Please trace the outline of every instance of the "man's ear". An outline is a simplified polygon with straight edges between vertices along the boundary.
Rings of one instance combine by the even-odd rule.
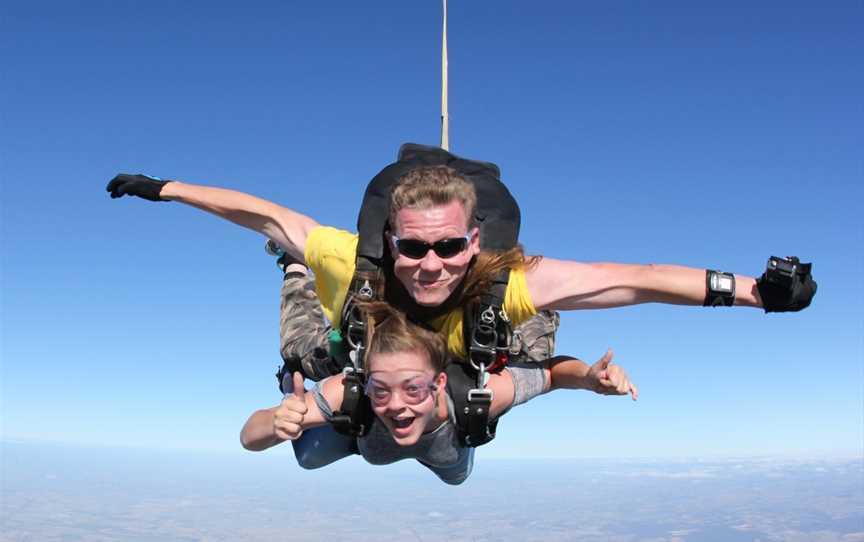
[[[480,232],[479,227],[473,227],[470,234],[469,248],[472,254],[475,255],[479,254],[480,250]]]
[[[386,244],[389,248],[391,257],[392,256],[394,260],[398,255],[398,251],[393,240],[394,232],[388,228],[384,233]]]

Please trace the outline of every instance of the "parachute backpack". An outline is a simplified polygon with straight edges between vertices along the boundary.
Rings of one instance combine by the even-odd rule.
[[[365,355],[367,322],[357,303],[380,299],[386,244],[384,233],[388,226],[392,186],[408,171],[423,166],[447,166],[455,170],[473,185],[477,195],[477,204],[473,220],[479,228],[481,250],[505,251],[516,246],[520,225],[520,211],[517,203],[500,179],[500,170],[495,164],[465,159],[437,147],[406,143],[400,147],[397,161],[384,168],[367,186],[358,219],[358,241],[355,270],[341,314],[341,334],[348,347],[348,357],[344,371],[344,399],[341,409],[333,413],[333,427],[341,433],[359,437],[368,431],[372,415],[362,392],[365,381]],[[478,302],[464,309],[463,329],[468,358],[467,363],[450,363],[447,371],[451,394],[455,405],[460,441],[467,446],[479,446],[494,439],[497,420],[489,422],[492,394],[485,386],[486,372],[501,369],[508,360],[512,331],[509,320],[503,309],[504,296],[509,278],[509,268],[496,275],[488,290],[481,295]]]

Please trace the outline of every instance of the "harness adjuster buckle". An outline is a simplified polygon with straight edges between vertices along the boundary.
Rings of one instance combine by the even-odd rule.
[[[483,402],[487,402],[491,404],[494,395],[492,390],[487,388],[483,389],[475,389],[477,388],[468,390],[468,399],[469,403]]]

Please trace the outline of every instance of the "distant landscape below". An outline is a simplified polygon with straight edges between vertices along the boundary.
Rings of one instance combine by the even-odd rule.
[[[12,442],[2,444],[2,521],[0,537],[3,541],[108,540],[137,541],[210,540],[398,540],[421,541],[453,540],[699,541],[739,541],[864,542],[864,460],[857,458],[796,459],[758,458],[667,460],[486,460],[480,448],[472,477],[460,487],[445,486],[423,467],[411,462],[376,468],[354,458],[319,471],[301,471],[287,447],[260,454],[146,450]]]

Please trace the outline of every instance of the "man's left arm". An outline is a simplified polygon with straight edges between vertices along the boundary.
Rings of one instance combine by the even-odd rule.
[[[581,263],[543,257],[535,266],[526,270],[527,287],[536,309],[568,310],[610,308],[651,302],[684,305],[732,305],[762,308],[769,312],[798,311],[809,305],[816,290],[816,284],[810,274],[810,264],[802,264],[796,259],[770,259],[792,267],[790,271],[768,269],[758,280],[748,276],[674,265],[647,264],[641,265],[606,263]]]

